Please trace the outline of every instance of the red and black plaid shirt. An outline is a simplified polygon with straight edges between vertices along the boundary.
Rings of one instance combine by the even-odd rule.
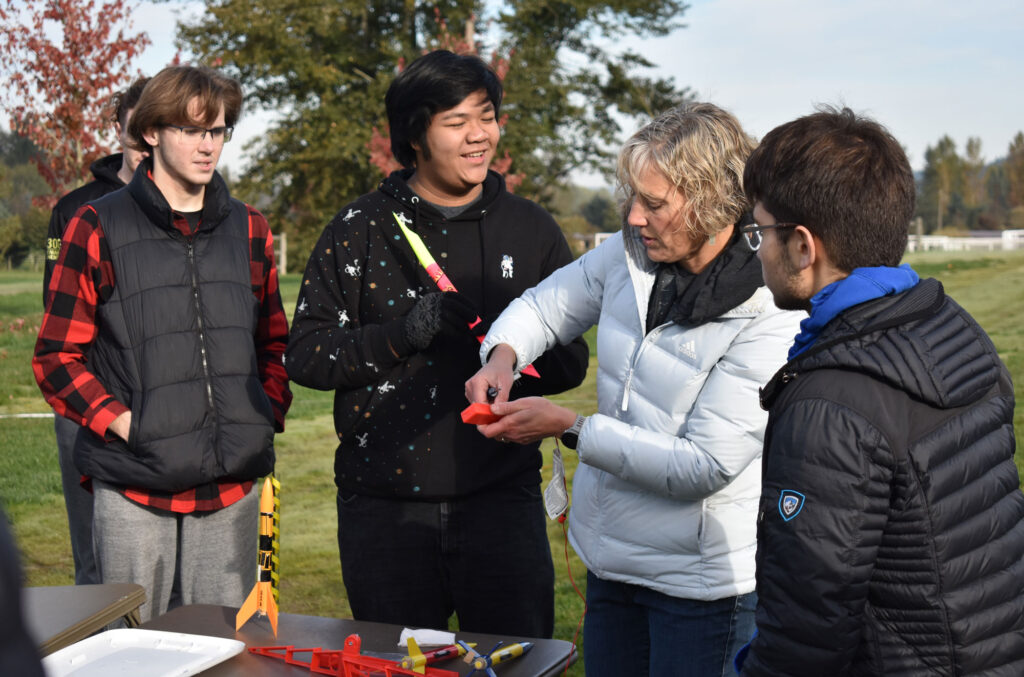
[[[75,214],[65,230],[60,254],[50,282],[48,303],[40,330],[33,360],[34,374],[46,400],[56,412],[88,428],[105,439],[114,439],[108,429],[113,420],[128,409],[114,398],[88,368],[86,356],[98,333],[96,322],[97,307],[109,298],[115,286],[114,271],[107,243],[96,211],[87,204]],[[284,430],[284,418],[292,399],[283,360],[288,335],[287,320],[280,299],[271,232],[263,214],[248,206],[250,229],[250,261],[252,290],[261,305],[255,340],[260,378],[273,408],[276,431]],[[228,506],[244,497],[252,487],[252,481],[238,482],[216,482],[175,493],[128,487],[123,490],[126,497],[141,504],[178,513],[214,510]],[[186,218],[175,212],[174,225],[188,238],[193,232]]]

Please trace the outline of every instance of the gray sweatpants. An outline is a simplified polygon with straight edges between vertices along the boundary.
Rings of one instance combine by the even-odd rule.
[[[116,487],[93,479],[94,499],[93,533],[97,566],[102,583],[136,582],[145,588],[147,601],[140,609],[140,620],[145,622],[166,612],[171,604],[172,586],[181,597],[172,601],[176,604],[210,604],[239,607],[256,581],[258,546],[258,491],[252,490],[241,500],[221,510],[183,514],[149,508],[128,499]]]

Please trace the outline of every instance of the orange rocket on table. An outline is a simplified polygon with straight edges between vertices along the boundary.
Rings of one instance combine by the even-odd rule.
[[[277,634],[278,606],[274,598],[272,587],[273,563],[274,498],[272,480],[268,477],[264,481],[259,504],[259,578],[236,616],[236,631],[257,612],[262,616],[268,616],[275,638]]]

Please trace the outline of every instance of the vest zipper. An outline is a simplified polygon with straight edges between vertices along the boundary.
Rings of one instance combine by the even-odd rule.
[[[210,374],[206,347],[205,330],[202,315],[195,258],[194,246],[192,240],[187,240],[186,245],[191,277],[193,301],[195,305],[201,361],[206,389],[207,399],[211,411],[216,412],[212,390],[212,383]]]

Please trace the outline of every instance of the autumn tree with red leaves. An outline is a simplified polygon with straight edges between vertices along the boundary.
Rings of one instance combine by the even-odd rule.
[[[8,116],[10,129],[33,142],[40,151],[33,159],[40,173],[52,190],[52,194],[38,198],[40,206],[51,206],[61,194],[80,185],[87,176],[90,163],[111,152],[107,140],[112,137],[108,103],[114,93],[127,86],[136,75],[131,69],[131,63],[151,41],[145,33],[131,33],[131,8],[126,0],[0,0],[0,108]]]

